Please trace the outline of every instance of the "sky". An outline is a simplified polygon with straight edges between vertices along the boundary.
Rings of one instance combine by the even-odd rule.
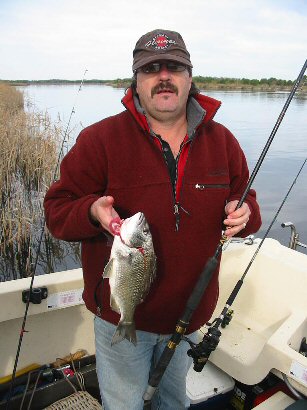
[[[307,0],[102,0],[0,0],[0,79],[7,80],[25,79],[29,80],[48,79],[81,79],[86,69],[86,79],[111,79],[132,77],[132,52],[136,42],[141,35],[155,29],[168,29],[180,32],[190,53],[193,66],[193,75],[257,79],[273,77],[290,80],[296,79],[307,57]]]

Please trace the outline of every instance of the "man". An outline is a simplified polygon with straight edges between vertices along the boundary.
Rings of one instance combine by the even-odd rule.
[[[261,223],[255,192],[251,190],[241,208],[234,210],[248,182],[248,170],[244,155],[237,141],[228,129],[212,120],[221,103],[198,93],[192,81],[192,64],[184,42],[179,33],[166,30],[155,30],[142,36],[136,44],[133,54],[133,83],[122,100],[126,111],[96,123],[82,131],[75,145],[62,161],[60,180],[54,183],[46,195],[45,204],[47,225],[53,235],[63,240],[82,241],[82,260],[84,275],[84,302],[95,315],[95,327],[97,370],[102,399],[106,410],[141,410],[143,406],[142,395],[146,389],[150,369],[157,361],[175,327],[178,318],[182,315],[185,304],[206,262],[215,252],[223,228],[228,237],[238,234],[245,236],[258,230]],[[111,347],[111,342],[119,317],[109,306],[110,292],[107,279],[102,279],[103,269],[109,258],[110,250],[105,232],[111,232],[114,218],[126,218],[141,210],[148,220],[157,257],[157,278],[144,302],[137,307],[135,315],[138,342],[136,347],[126,340]],[[153,401],[153,407],[165,410],[180,410],[188,407],[185,391],[185,379],[190,362],[186,353],[188,345],[182,341],[177,348]],[[195,340],[195,332],[211,317],[218,298],[218,269],[214,274],[194,315],[188,329],[191,338]]]

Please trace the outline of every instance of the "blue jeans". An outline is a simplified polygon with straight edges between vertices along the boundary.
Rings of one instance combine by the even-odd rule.
[[[96,316],[94,322],[95,333],[97,373],[101,396],[105,410],[142,410],[144,405],[142,397],[147,387],[150,372],[155,366],[171,335],[161,335],[137,330],[137,346],[126,340],[111,346],[111,339],[117,327]],[[186,392],[186,374],[191,364],[191,360],[186,353],[189,348],[188,343],[181,341],[177,347],[173,356],[152,399],[152,410],[182,410],[190,407]],[[189,336],[193,342],[197,342],[197,331]]]

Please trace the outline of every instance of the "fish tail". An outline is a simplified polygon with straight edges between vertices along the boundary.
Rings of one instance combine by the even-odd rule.
[[[116,330],[114,334],[111,342],[111,346],[124,340],[125,338],[136,346],[137,342],[136,332],[135,328],[135,324],[134,321],[132,322],[119,322]]]

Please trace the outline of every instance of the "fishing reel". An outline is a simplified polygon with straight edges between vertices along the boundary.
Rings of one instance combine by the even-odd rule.
[[[193,367],[196,372],[201,372],[203,368],[207,362],[210,355],[216,348],[220,340],[221,333],[219,329],[215,326],[211,326],[207,331],[203,338],[201,342],[197,344],[194,343],[189,340],[187,340],[191,347],[187,352],[188,356],[192,357],[194,365]]]
[[[217,319],[217,318],[211,323],[207,324],[209,327],[201,342],[197,344],[192,342],[186,338],[191,347],[187,352],[188,356],[192,357],[194,365],[193,367],[196,372],[201,372],[203,368],[207,362],[210,355],[216,348],[220,340],[221,332],[219,329],[220,324],[223,329],[229,324],[232,318],[233,314],[233,310],[228,310],[226,314]]]
[[[221,327],[224,328],[229,324],[232,319],[234,311],[231,309],[229,309],[223,318],[221,323]]]

